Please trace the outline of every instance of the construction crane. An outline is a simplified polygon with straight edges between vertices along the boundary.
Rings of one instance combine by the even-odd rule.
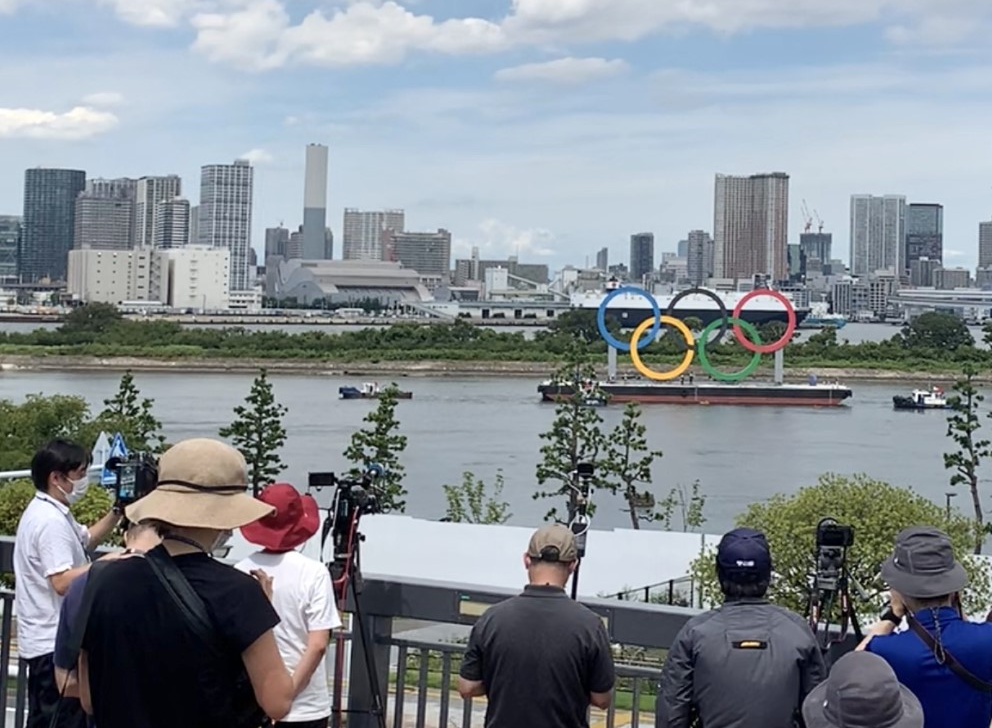
[[[824,223],[822,219],[814,208],[813,213],[814,217],[815,216],[818,227],[818,233],[823,234]]]
[[[803,199],[801,208],[804,221],[804,233],[809,233],[811,229],[813,220],[810,214],[810,212],[805,199]]]

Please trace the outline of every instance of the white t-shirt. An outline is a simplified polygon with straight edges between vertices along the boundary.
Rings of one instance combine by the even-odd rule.
[[[257,552],[238,563],[236,568],[247,573],[255,569],[262,569],[273,578],[273,606],[281,621],[273,630],[280,654],[288,670],[292,673],[297,667],[306,647],[309,631],[338,629],[342,623],[336,607],[330,576],[323,563],[294,551],[283,553]],[[281,720],[288,723],[320,720],[331,714],[331,701],[325,656],[318,665],[307,687],[302,690],[293,703],[291,712]]]
[[[89,542],[89,530],[74,519],[67,506],[48,495],[39,492],[30,502],[21,516],[16,533],[14,559],[18,652],[21,658],[30,659],[54,652],[59,614],[62,600],[48,578],[85,564],[89,561],[85,550]]]

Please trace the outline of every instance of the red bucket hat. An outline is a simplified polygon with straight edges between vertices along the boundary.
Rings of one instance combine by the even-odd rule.
[[[270,551],[281,552],[290,551],[309,540],[318,530],[320,521],[318,507],[315,500],[309,495],[301,495],[294,486],[288,483],[274,483],[263,489],[258,497],[260,501],[276,508],[275,513],[242,527],[240,532],[247,541],[261,546]]]

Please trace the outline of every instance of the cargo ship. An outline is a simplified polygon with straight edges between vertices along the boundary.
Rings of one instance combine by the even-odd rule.
[[[681,381],[677,383],[656,383],[638,379],[598,383],[600,390],[608,395],[610,404],[622,404],[632,402],[648,404],[719,405],[803,406],[823,407],[840,406],[853,394],[851,389],[836,383],[822,384],[812,379],[808,384],[777,384],[773,383],[735,384],[708,381],[701,383]],[[537,388],[544,402],[557,402],[572,396],[574,390],[568,385],[545,381]]]
[[[695,289],[672,295],[654,295],[660,310],[664,315],[673,300],[679,295],[674,311],[679,319],[696,318],[704,326],[722,317],[717,298],[722,302],[726,310],[726,315],[732,315],[735,306],[747,293],[718,291],[707,289]],[[631,329],[652,316],[653,310],[649,301],[641,295],[631,292],[624,292],[617,295],[610,301],[606,315],[619,321],[623,329]],[[746,303],[741,313],[741,319],[757,326],[773,322],[788,323],[788,312],[781,302],[769,296],[757,296]],[[618,286],[613,282],[603,291],[573,293],[570,297],[570,304],[573,309],[598,309],[605,298]],[[808,306],[802,308],[794,304],[797,324],[801,324],[810,313]]]

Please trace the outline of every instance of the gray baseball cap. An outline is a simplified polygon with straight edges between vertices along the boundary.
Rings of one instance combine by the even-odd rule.
[[[901,531],[897,536],[893,554],[882,564],[881,573],[883,580],[893,589],[905,596],[921,599],[941,597],[960,591],[968,584],[968,577],[962,565],[955,559],[953,545],[947,534],[935,528],[927,526],[912,526]]]
[[[827,680],[810,692],[803,704],[802,712],[807,728],[924,728],[924,717],[921,703],[906,687],[900,684],[893,670],[883,658],[869,652],[851,652],[840,658],[834,665]]]

